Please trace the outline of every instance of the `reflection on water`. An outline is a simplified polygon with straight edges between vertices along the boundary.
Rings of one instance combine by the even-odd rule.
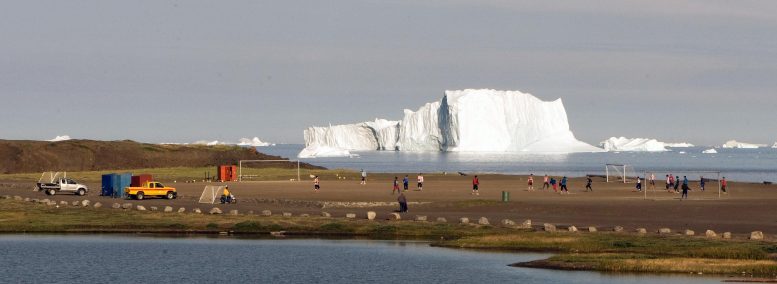
[[[523,254],[467,251],[428,247],[428,243],[408,241],[306,240],[252,240],[228,238],[149,238],[139,237],[51,235],[45,236],[7,235],[0,237],[0,248],[4,253],[0,261],[0,270],[5,282],[68,283],[134,283],[139,282],[196,283],[233,282],[268,283],[471,283],[475,281],[487,283],[715,283],[720,279],[706,277],[654,275],[618,275],[589,272],[572,272],[508,267],[510,263],[540,259],[548,255],[528,253]]]

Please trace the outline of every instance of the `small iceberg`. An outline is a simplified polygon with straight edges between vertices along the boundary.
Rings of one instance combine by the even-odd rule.
[[[305,158],[328,157],[355,157],[359,155],[351,154],[348,150],[336,147],[317,145],[319,144],[315,144],[309,146],[305,148],[298,154],[298,158]]]
[[[701,152],[704,154],[717,154],[718,152],[714,149],[708,149]]]

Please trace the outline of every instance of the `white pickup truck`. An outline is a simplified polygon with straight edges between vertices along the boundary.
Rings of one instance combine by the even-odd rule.
[[[37,183],[37,187],[39,191],[44,191],[48,195],[54,195],[58,192],[71,192],[77,195],[81,196],[85,195],[88,191],[88,187],[86,185],[80,184],[73,180],[68,178],[59,178],[50,183]]]

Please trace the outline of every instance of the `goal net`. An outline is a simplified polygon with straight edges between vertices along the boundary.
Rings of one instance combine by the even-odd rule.
[[[606,178],[606,182],[622,182],[624,183],[635,182],[638,176],[633,166],[624,164],[606,164],[606,170],[605,168]]]
[[[223,191],[225,187],[226,186],[218,186],[208,185],[207,187],[206,185],[199,200],[199,203],[214,204],[216,203],[216,200],[219,200]]]
[[[301,173],[299,160],[240,160],[238,167],[238,181],[265,180],[281,180],[300,181]]]

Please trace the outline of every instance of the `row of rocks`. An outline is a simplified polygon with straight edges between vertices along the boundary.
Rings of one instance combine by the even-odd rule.
[[[752,231],[749,238],[751,240],[764,240],[764,235],[762,231]],[[556,232],[558,231],[555,225],[547,223],[545,223],[543,227],[544,231],[551,232]],[[668,228],[661,228],[656,231],[659,235],[667,235],[672,234],[672,230]],[[710,238],[717,238],[718,234],[712,230],[705,230],[705,237]],[[695,236],[696,234],[694,230],[685,229],[682,234],[686,236]],[[643,228],[636,228],[635,233],[644,235],[648,233],[647,229]],[[732,232],[725,232],[720,236],[724,239],[732,239]],[[624,228],[620,226],[615,226],[613,229],[614,232],[623,232]],[[573,232],[578,232],[578,229],[574,226],[569,226],[566,231]],[[596,227],[591,226],[587,228],[589,232],[596,232],[598,231]]]

